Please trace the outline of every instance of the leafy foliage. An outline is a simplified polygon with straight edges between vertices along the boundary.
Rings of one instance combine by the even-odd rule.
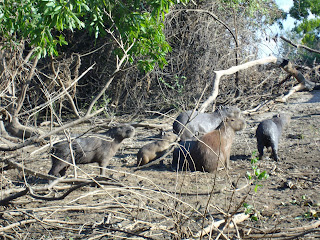
[[[126,49],[131,49],[127,53],[130,57],[129,61],[134,61],[135,56],[141,58],[139,61],[141,68],[146,71],[152,70],[154,66],[157,62],[161,68],[166,62],[165,55],[170,49],[163,33],[163,22],[165,14],[169,11],[170,7],[177,2],[174,0],[131,0],[125,1],[107,0],[73,0],[69,1],[65,0],[42,0],[38,1],[32,0],[7,0],[0,7],[0,23],[1,25],[0,34],[9,41],[18,42],[21,40],[30,40],[30,47],[35,48],[39,57],[44,57],[47,55],[58,55],[57,46],[67,44],[64,36],[65,30],[74,31],[85,29],[92,33],[97,38],[106,34],[111,33],[117,36],[115,40],[121,48],[116,52],[119,56],[123,55]]]
[[[320,38],[320,4],[319,0],[302,0],[298,1],[295,1],[293,6],[289,12],[291,16],[297,20],[296,25],[294,31],[302,35],[302,43],[315,48],[319,47],[318,43]]]
[[[251,164],[253,172],[253,174],[252,174],[249,172],[247,172],[247,178],[252,181],[255,185],[254,191],[257,192],[258,188],[258,187],[262,186],[258,183],[262,180],[265,179],[267,179],[269,176],[266,171],[261,171],[259,168],[258,163],[259,159],[258,159],[256,151],[254,151],[251,157]]]

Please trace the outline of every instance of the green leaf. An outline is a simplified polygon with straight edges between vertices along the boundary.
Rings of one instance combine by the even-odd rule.
[[[55,5],[55,3],[51,1],[47,3],[46,6],[49,7],[54,7]]]

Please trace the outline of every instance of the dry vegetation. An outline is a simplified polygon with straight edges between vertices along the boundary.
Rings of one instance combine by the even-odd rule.
[[[231,169],[219,171],[215,174],[196,172],[173,172],[170,166],[171,153],[159,163],[146,168],[136,169],[136,154],[141,147],[159,136],[159,129],[171,131],[172,122],[179,112],[199,107],[211,94],[215,71],[227,69],[258,58],[255,32],[261,23],[252,23],[239,11],[229,8],[223,8],[214,1],[205,1],[195,10],[175,9],[166,18],[166,34],[172,49],[166,67],[144,74],[130,65],[118,66],[113,54],[114,46],[108,38],[94,42],[88,34],[70,33],[65,35],[70,44],[59,58],[34,60],[23,42],[10,49],[1,50],[0,78],[0,148],[1,186],[0,215],[0,239],[121,239],[261,239],[265,238],[298,239],[313,239],[319,237],[320,193],[319,129],[320,95],[319,91],[297,93],[284,104],[274,101],[298,83],[296,79],[273,64],[255,66],[224,77],[221,81],[216,105],[235,105],[246,113],[247,128],[237,135],[232,150]],[[71,168],[64,179],[56,179],[46,174],[51,167],[49,150],[52,144],[75,133],[86,134],[99,131],[116,123],[133,123],[137,131],[133,138],[126,139],[107,170],[107,178],[97,177],[99,167],[94,164],[77,166],[77,179]],[[280,162],[269,159],[251,164],[252,155],[256,148],[254,133],[258,122],[280,111],[293,113],[291,125],[284,132],[280,147]],[[307,80],[319,84],[319,66],[303,67],[297,63],[296,67]],[[253,167],[258,171],[268,173],[269,179],[248,178],[247,173],[255,174]],[[207,13],[213,11],[219,18]],[[48,180],[56,180],[49,184]]]
[[[211,235],[214,240],[220,236],[231,239],[235,237],[246,239],[278,238],[287,239],[297,238],[312,239],[318,237],[320,194],[319,156],[320,133],[318,125],[319,119],[319,90],[312,93],[297,93],[289,103],[273,105],[266,112],[246,117],[249,126],[237,135],[232,152],[231,168],[227,174],[224,169],[215,174],[195,172],[176,173],[170,169],[171,155],[165,158],[163,162],[141,170],[133,171],[136,163],[136,153],[140,147],[158,137],[160,130],[138,127],[135,137],[126,141],[108,168],[107,173],[108,178],[95,178],[99,171],[97,165],[81,165],[78,170],[79,178],[74,180],[72,169],[68,171],[68,177],[49,186],[44,176],[50,168],[50,160],[48,152],[48,146],[27,148],[16,154],[6,153],[1,160],[8,159],[22,165],[22,169],[3,170],[1,175],[2,199],[19,194],[20,196],[2,206],[2,222],[1,233],[4,238],[17,239],[27,238],[32,239],[48,238],[53,239],[100,239],[104,236],[111,238],[152,239],[179,239],[184,238],[193,239],[201,236],[201,229],[206,229],[213,224],[221,230],[214,228],[214,232],[207,231],[204,240]],[[281,110],[293,113],[291,125],[286,129],[280,144],[280,162],[274,162],[271,158],[257,163],[257,167],[262,171],[266,170],[269,175],[268,179],[259,181],[260,186],[255,193],[256,182],[252,184],[246,176],[247,172],[253,173],[251,161],[251,153],[256,150],[254,132],[258,122]],[[168,115],[143,121],[145,125],[151,124],[169,128],[172,122]],[[73,133],[81,132],[93,126],[88,124],[72,128]],[[252,206],[251,212],[247,216],[244,202]],[[32,176],[28,169],[44,175]],[[114,121],[124,121],[128,120],[118,118]]]

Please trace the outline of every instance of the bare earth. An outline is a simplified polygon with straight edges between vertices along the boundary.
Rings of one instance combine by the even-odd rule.
[[[138,128],[134,139],[126,139],[121,149],[113,159],[106,174],[113,179],[101,187],[93,186],[85,186],[74,191],[63,199],[53,201],[37,200],[28,195],[14,200],[12,205],[1,207],[0,236],[11,236],[17,239],[90,239],[117,239],[121,238],[138,239],[178,239],[185,238],[194,239],[197,232],[211,223],[225,218],[227,214],[244,213],[243,202],[252,206],[251,217],[257,217],[257,222],[249,219],[237,224],[238,232],[233,229],[224,229],[223,234],[231,239],[239,234],[243,238],[252,239],[255,235],[273,233],[283,233],[282,239],[289,237],[297,227],[308,226],[319,220],[320,206],[320,91],[295,93],[287,104],[277,103],[266,112],[246,117],[247,129],[237,133],[232,152],[231,167],[227,174],[225,170],[218,171],[217,175],[198,172],[188,172],[176,173],[170,169],[171,155],[161,163],[135,172],[131,170],[136,165],[136,154],[141,146],[149,142],[158,135],[158,130]],[[292,119],[289,127],[285,128],[279,147],[279,156],[281,160],[277,162],[269,158],[258,162],[258,168],[268,173],[269,177],[253,184],[248,184],[247,172],[253,173],[251,162],[251,155],[256,149],[255,131],[259,122],[281,111],[292,113]],[[23,173],[14,169],[1,172],[1,198],[8,196],[4,194],[5,190],[23,186],[25,181],[33,187],[46,186],[46,181],[38,178],[26,176],[24,181]],[[47,173],[51,166],[48,150],[31,158],[24,159],[25,166],[41,173]],[[99,171],[96,164],[80,166],[78,173],[81,178],[95,177]],[[38,195],[60,196],[65,192],[61,188],[68,185],[60,184],[51,191],[37,192]],[[320,236],[319,231],[306,232],[301,230],[302,235],[298,239],[314,239]],[[162,117],[154,120],[145,120],[149,123],[166,123],[171,127],[172,119]],[[9,230],[4,231],[3,227],[8,226],[22,220],[30,220],[30,223],[18,225]],[[28,155],[25,149],[16,161],[19,162]],[[212,234],[213,240],[219,234],[215,230]],[[73,173],[70,168],[67,173],[69,179]],[[84,127],[78,128],[74,131],[85,131]],[[256,183],[260,185],[255,193]],[[272,238],[270,234],[266,238]]]

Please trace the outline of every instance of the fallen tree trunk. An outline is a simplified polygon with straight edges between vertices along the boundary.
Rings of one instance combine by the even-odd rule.
[[[226,70],[223,70],[215,71],[215,75],[213,81],[213,88],[211,96],[202,104],[200,108],[200,112],[204,112],[211,103],[215,101],[218,95],[219,91],[219,86],[221,78],[226,75],[230,75],[242,70],[258,65],[269,63],[277,63],[278,60],[279,59],[273,56],[272,56],[264,58],[253,61],[247,62],[247,63],[236,66],[234,66]]]
[[[306,89],[310,92],[315,87],[315,83],[308,80],[303,76],[303,74],[293,67],[292,63],[288,60],[280,58],[276,58],[275,56],[270,56],[263,58],[257,60],[251,61],[241,65],[231,67],[231,68],[224,70],[215,71],[215,75],[213,81],[213,89],[211,95],[201,106],[199,111],[204,112],[210,104],[214,102],[218,96],[219,90],[219,86],[221,78],[226,75],[230,75],[242,70],[258,65],[266,64],[268,63],[272,63],[276,64],[287,72],[291,75],[296,78],[299,84],[294,87],[284,96],[277,101],[286,102],[289,97],[295,92],[301,90]],[[214,106],[213,109],[214,111]]]
[[[302,73],[297,70],[292,64],[291,62],[285,59],[284,59],[280,66],[283,69],[292,76],[299,82],[299,84],[290,89],[288,93],[282,97],[277,99],[277,101],[284,102],[286,102],[289,97],[294,93],[298,91],[306,89],[306,90],[311,91],[312,91],[316,84],[306,79],[305,78]]]

